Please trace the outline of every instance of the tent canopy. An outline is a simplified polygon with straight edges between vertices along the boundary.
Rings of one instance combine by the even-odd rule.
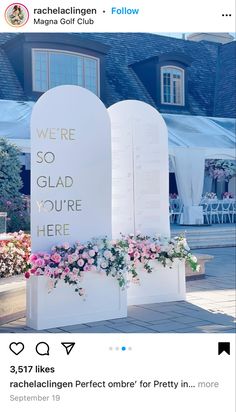
[[[236,124],[235,119],[225,118],[217,118],[186,115],[162,114],[168,128],[169,136],[169,151],[172,156],[177,148],[182,148],[203,149],[206,155],[210,154],[219,153],[224,149],[226,155],[233,154],[235,147],[235,130]],[[7,100],[0,100],[0,136],[11,139],[22,148],[22,147],[30,149],[30,118],[34,102],[22,102]]]
[[[163,114],[163,117],[167,125],[169,134],[169,153],[173,155],[177,154],[181,148],[201,149],[205,158],[229,158],[234,158],[235,142],[235,128],[236,124],[235,119],[230,119],[196,116]]]

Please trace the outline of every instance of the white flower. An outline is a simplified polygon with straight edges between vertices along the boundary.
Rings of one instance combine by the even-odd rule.
[[[100,265],[102,269],[106,269],[108,267],[108,263],[104,260],[103,260]]]
[[[105,250],[105,252],[103,254],[106,259],[110,259],[112,257],[112,253],[108,250]]]

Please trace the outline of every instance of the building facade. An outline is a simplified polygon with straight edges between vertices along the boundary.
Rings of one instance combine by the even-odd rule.
[[[202,33],[191,35],[187,40],[145,33],[36,33],[14,34],[0,33],[0,102],[9,101],[25,104],[36,101],[44,92],[53,87],[64,84],[73,84],[88,88],[100,98],[107,107],[121,100],[132,99],[141,100],[153,106],[163,114],[227,118],[236,118],[236,46],[231,35],[219,33],[212,34]],[[25,158],[23,170],[24,192],[29,193],[29,163]],[[4,135],[1,126],[4,121],[4,112],[0,114],[0,135]],[[17,135],[17,139],[29,139],[28,128],[25,136]],[[174,190],[174,180],[170,180]]]

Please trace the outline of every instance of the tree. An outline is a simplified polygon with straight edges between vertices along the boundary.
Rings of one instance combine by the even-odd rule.
[[[20,191],[23,185],[22,180],[20,175],[21,171],[20,154],[20,150],[14,145],[10,143],[4,138],[0,138],[0,212],[7,212],[8,216],[8,231],[14,231],[22,229],[26,229],[27,213],[24,200]]]
[[[20,191],[22,187],[22,180],[20,176],[21,168],[20,160],[19,156],[21,151],[14,145],[10,143],[4,138],[0,138],[0,200],[5,199],[10,200],[18,198],[21,196]]]

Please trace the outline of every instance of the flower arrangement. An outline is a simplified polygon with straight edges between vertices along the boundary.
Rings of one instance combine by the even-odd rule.
[[[153,271],[152,264],[155,260],[159,262],[166,268],[167,264],[170,268],[174,258],[186,259],[186,261],[194,271],[198,271],[200,268],[197,262],[197,258],[190,253],[190,249],[185,238],[181,236],[170,239],[166,238],[145,236],[138,234],[137,236],[131,235],[124,237],[124,241],[128,244],[128,252],[130,260],[130,266],[129,270],[132,274],[134,278],[138,277],[137,267],[141,263],[148,274]]]
[[[217,199],[217,197],[216,193],[212,192],[207,192],[203,195],[203,199]]]
[[[55,288],[60,279],[66,283],[75,287],[75,291],[82,297],[86,291],[79,285],[83,278],[85,272],[93,271],[97,271],[113,277],[118,281],[120,287],[124,288],[126,284],[126,280],[125,275],[129,268],[128,264],[126,246],[122,240],[118,241],[108,241],[105,237],[104,239],[91,241],[83,244],[78,242],[71,246],[67,243],[60,246],[53,247],[50,253],[40,253],[32,254],[30,258],[31,268],[25,274],[26,279],[33,275],[38,276],[43,275],[52,280],[49,283],[50,289]]]
[[[53,247],[50,253],[45,253],[41,252],[31,255],[30,259],[31,267],[25,274],[26,278],[43,275],[49,277],[49,292],[55,287],[60,279],[66,283],[73,286],[75,291],[81,296],[84,296],[85,291],[81,285],[85,272],[96,271],[115,278],[121,288],[125,288],[128,283],[126,279],[127,273],[131,273],[133,279],[138,280],[137,266],[140,262],[148,273],[152,273],[152,264],[155,260],[161,263],[164,267],[171,264],[175,258],[185,259],[190,265],[193,270],[199,270],[196,257],[192,255],[184,237],[178,237],[169,240],[165,238],[161,239],[160,237],[152,238],[140,235],[136,235],[123,236],[118,240],[110,241],[106,238],[95,240],[82,244],[78,242],[71,246],[66,243],[63,245]]]
[[[199,267],[196,257],[191,254],[185,238],[181,236],[172,239],[162,238],[158,236],[152,238],[141,234],[124,236],[123,234],[120,239],[111,241],[106,238],[98,239],[83,243],[77,242],[73,245],[66,243],[62,245],[54,246],[49,253],[45,252],[41,252],[30,255],[30,236],[21,231],[20,232],[11,234],[9,239],[0,241],[0,277],[8,277],[25,273],[27,280],[31,276],[46,276],[49,280],[49,292],[55,287],[60,279],[67,284],[73,286],[75,291],[81,296],[85,296],[85,291],[81,283],[83,279],[85,272],[96,271],[107,276],[112,276],[118,283],[120,287],[124,289],[128,284],[126,277],[127,273],[131,273],[133,281],[138,281],[138,267],[141,264],[147,273],[151,273],[153,269],[152,264],[156,261],[161,263],[164,267],[167,266],[171,267],[172,263],[175,258],[184,259],[194,271],[198,271]]]
[[[226,181],[228,182],[236,173],[236,164],[234,161],[226,160],[213,159],[209,159],[205,161],[205,169],[209,176],[211,176],[213,179],[218,181],[218,182],[222,181]]]
[[[225,199],[234,199],[234,194],[231,192],[225,192],[223,193],[222,194],[222,198]]]
[[[4,277],[9,277],[15,275],[19,275],[25,273],[29,269],[30,265],[29,261],[30,253],[30,235],[25,234],[25,233],[21,231],[11,234],[7,240],[0,240],[0,278]]]

